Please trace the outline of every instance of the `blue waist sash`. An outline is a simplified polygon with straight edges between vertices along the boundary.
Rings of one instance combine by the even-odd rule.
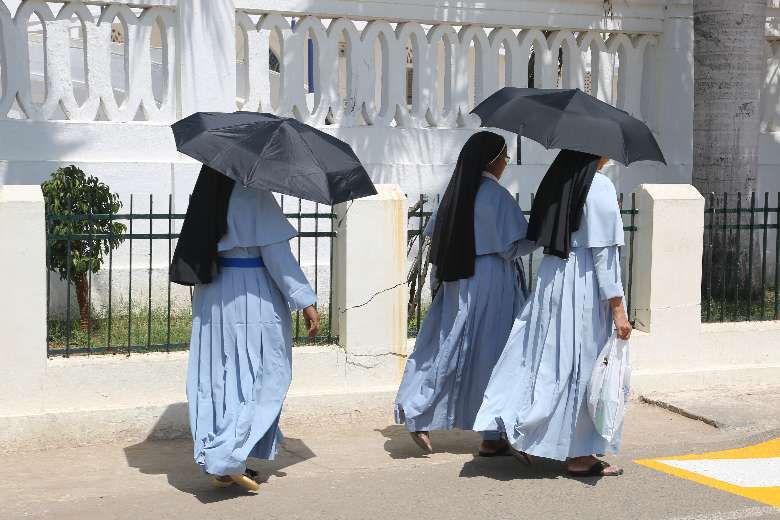
[[[262,257],[248,258],[237,258],[219,257],[219,265],[223,267],[242,268],[257,268],[264,267],[264,263]]]

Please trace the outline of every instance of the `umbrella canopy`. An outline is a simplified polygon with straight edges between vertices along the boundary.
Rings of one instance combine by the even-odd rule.
[[[482,126],[499,128],[513,132],[536,141],[548,149],[567,149],[605,156],[627,165],[633,162],[647,160],[665,163],[665,159],[651,131],[646,124],[628,114],[577,89],[564,90],[505,87],[495,92],[471,111],[482,119]]]
[[[349,145],[339,139],[291,118],[284,118],[265,113],[241,112],[230,113],[200,112],[175,123],[172,127],[178,150],[246,186],[264,189],[326,204],[332,204],[376,194],[376,190],[366,171]]]

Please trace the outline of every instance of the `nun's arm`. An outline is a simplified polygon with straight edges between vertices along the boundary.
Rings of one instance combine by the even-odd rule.
[[[288,241],[284,241],[260,247],[263,261],[267,270],[281,292],[287,300],[289,305],[293,310],[302,309],[317,304],[317,298],[304,274],[292,253]]]
[[[594,267],[598,283],[600,295],[602,300],[610,300],[614,298],[623,298],[624,294],[621,279],[621,273],[618,246],[612,246],[591,248],[593,259]]]
[[[540,247],[533,241],[526,239],[520,239],[520,240],[513,242],[507,250],[501,253],[501,256],[505,259],[511,261],[527,255]]]

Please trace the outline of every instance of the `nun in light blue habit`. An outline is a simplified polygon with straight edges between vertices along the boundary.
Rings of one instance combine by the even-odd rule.
[[[271,193],[263,190],[243,188],[220,174],[204,167],[193,194],[171,269],[171,278],[179,283],[195,285],[192,304],[193,318],[187,382],[187,392],[195,461],[222,488],[234,483],[256,492],[255,472],[246,468],[246,458],[273,459],[282,438],[279,423],[281,408],[291,381],[291,309],[303,309],[310,335],[316,334],[320,320],[315,309],[316,297],[290,250],[289,242],[296,234]]]
[[[599,171],[609,159],[578,152],[564,151],[559,154],[542,181],[532,207],[528,236],[544,248],[545,254],[538,270],[535,286],[525,307],[515,321],[508,341],[491,377],[475,425],[476,429],[498,429],[505,432],[513,448],[524,454],[566,461],[571,476],[609,476],[622,474],[623,470],[595,457],[619,450],[620,438],[610,445],[597,432],[588,412],[586,390],[598,354],[616,327],[619,337],[628,339],[632,330],[624,309],[618,248],[624,244],[623,229],[615,188],[610,180]]]
[[[423,233],[431,238],[432,285],[435,295],[430,309],[421,326],[414,349],[407,362],[395,405],[396,422],[404,424],[419,448],[432,452],[428,431],[457,428],[471,430],[490,375],[505,343],[514,320],[526,298],[521,265],[518,259],[536,246],[525,239],[527,222],[514,197],[498,182],[507,164],[506,143],[500,135],[483,131],[473,135],[462,149],[454,172],[438,209]],[[509,453],[508,443],[491,427],[484,432],[480,455],[487,456]]]

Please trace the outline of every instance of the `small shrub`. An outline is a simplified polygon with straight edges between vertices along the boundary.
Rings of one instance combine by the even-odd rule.
[[[88,303],[89,287],[87,274],[98,272],[106,256],[123,242],[120,236],[126,229],[125,225],[105,217],[89,218],[88,214],[111,215],[118,213],[122,206],[117,194],[111,192],[110,188],[93,176],[88,176],[80,169],[72,165],[54,171],[50,180],[41,184],[46,203],[48,216],[53,218],[47,218],[47,236],[94,235],[104,235],[99,238],[50,241],[49,247],[49,268],[57,272],[63,280],[75,283],[80,314],[80,326],[84,331],[88,326],[89,314]]]

